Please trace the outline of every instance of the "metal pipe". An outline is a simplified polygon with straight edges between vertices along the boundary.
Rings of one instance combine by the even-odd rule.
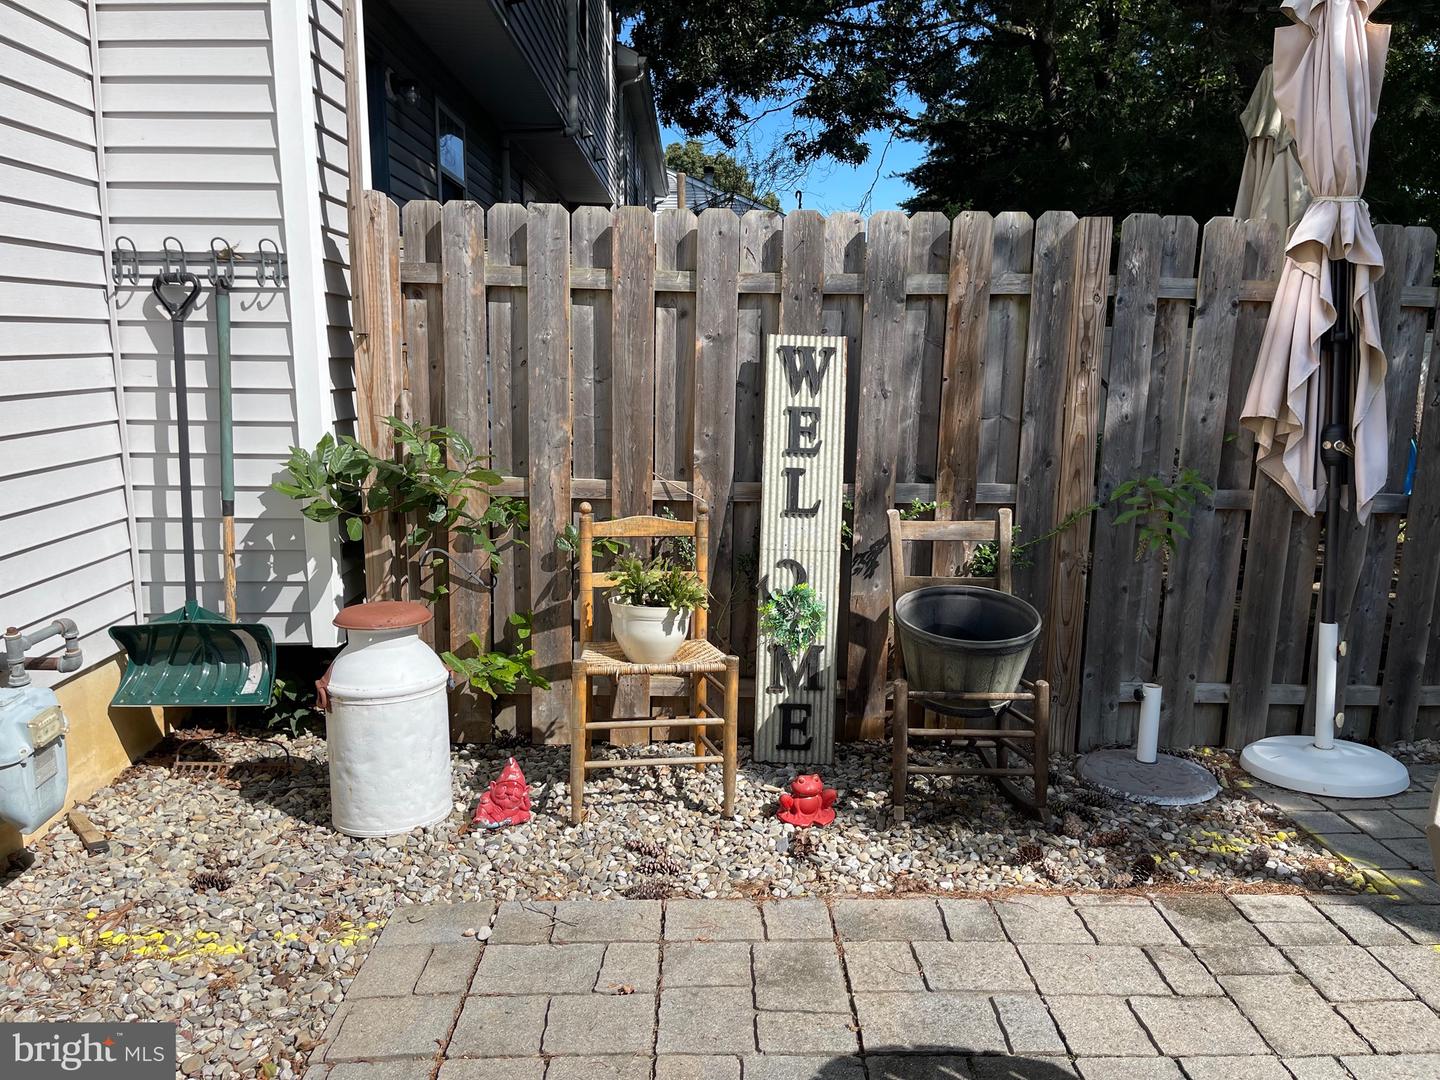
[[[567,111],[564,135],[570,139],[580,134],[579,109],[579,20],[581,16],[582,6],[587,0],[571,0],[567,7],[567,52],[566,56],[567,68]]]
[[[27,668],[51,667],[60,672],[76,671],[82,663],[82,652],[78,644],[78,627],[72,619],[58,618],[48,625],[28,634],[22,634],[16,626],[7,628],[4,635],[7,684],[11,689],[30,684]],[[26,660],[25,653],[36,645],[53,637],[63,637],[66,646],[62,657]]]
[[[1136,760],[1144,764],[1156,764],[1158,756],[1158,745],[1162,696],[1162,687],[1156,683],[1144,683],[1134,694],[1141,704],[1136,743]]]

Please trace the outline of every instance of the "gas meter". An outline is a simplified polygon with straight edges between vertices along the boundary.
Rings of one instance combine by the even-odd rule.
[[[68,773],[65,736],[69,727],[54,691],[36,686],[0,689],[0,820],[13,824],[22,834],[33,831],[63,808],[68,782]]]

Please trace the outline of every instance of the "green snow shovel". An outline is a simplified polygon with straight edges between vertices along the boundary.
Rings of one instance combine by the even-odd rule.
[[[111,704],[120,707],[179,706],[231,707],[268,705],[271,698],[275,657],[274,637],[265,625],[233,622],[200,606],[197,599],[196,564],[183,325],[195,304],[202,286],[191,272],[158,274],[151,288],[170,315],[174,344],[175,393],[186,599],[185,607],[140,625],[111,627],[109,633],[125,652],[129,661]],[[219,363],[222,478],[222,512],[227,521],[233,521],[234,490],[231,431],[229,281],[223,277],[216,281],[216,311]],[[175,304],[164,295],[166,286],[188,290]]]

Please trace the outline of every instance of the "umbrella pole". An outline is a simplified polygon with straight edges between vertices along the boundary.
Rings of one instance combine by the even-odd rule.
[[[1350,353],[1353,343],[1350,322],[1351,266],[1347,259],[1330,262],[1332,294],[1337,311],[1335,324],[1324,335],[1321,345],[1325,385],[1319,457],[1326,476],[1325,543],[1318,624],[1316,630],[1316,698],[1314,746],[1321,750],[1333,749],[1337,722],[1343,722],[1343,704],[1338,701],[1338,661],[1341,648],[1338,623],[1339,585],[1337,574],[1341,559],[1339,522],[1342,509],[1342,487],[1346,483],[1349,450],[1346,438],[1349,399]]]

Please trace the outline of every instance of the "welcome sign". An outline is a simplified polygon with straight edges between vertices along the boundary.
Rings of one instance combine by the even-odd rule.
[[[755,757],[761,761],[822,764],[832,761],[836,718],[836,634],[839,600],[840,535],[842,522],[846,359],[844,336],[770,335],[764,369],[764,408],[759,601],[799,583],[808,583],[825,609],[825,631],[821,640],[796,657],[762,634],[757,642],[757,671]]]

